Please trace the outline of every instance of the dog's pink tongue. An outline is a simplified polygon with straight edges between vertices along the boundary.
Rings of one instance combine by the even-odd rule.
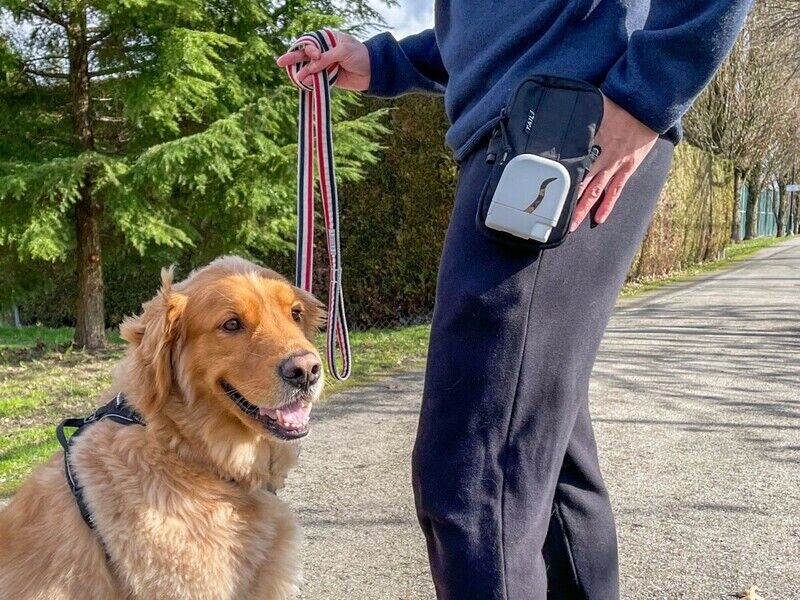
[[[262,413],[267,415],[271,418],[277,420],[280,425],[287,429],[302,429],[308,425],[312,403],[297,401],[289,405],[277,409],[267,410],[262,409]]]

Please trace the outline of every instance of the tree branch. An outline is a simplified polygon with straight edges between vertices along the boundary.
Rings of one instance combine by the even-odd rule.
[[[89,77],[93,78],[98,77],[121,74],[130,72],[135,67],[109,67],[111,68],[97,70],[89,72]]]
[[[145,62],[133,64],[132,65],[111,67],[105,69],[101,69],[88,72],[91,78],[122,74],[128,73],[135,70],[139,70],[147,66],[154,64],[154,61],[145,61]]]
[[[88,44],[92,47],[103,41],[105,39],[109,37],[113,33],[109,28],[104,30],[99,30],[96,34],[92,36],[87,39]]]
[[[24,68],[24,72],[37,76],[52,79],[58,79],[67,80],[69,79],[69,75],[65,73],[61,72],[42,71],[37,69],[28,67]]]
[[[27,62],[38,62],[50,60],[67,60],[69,56],[61,55],[45,55],[41,56],[29,58]]]
[[[63,18],[56,14],[44,3],[38,0],[34,0],[29,7],[22,10],[35,16],[66,28],[67,24]]]

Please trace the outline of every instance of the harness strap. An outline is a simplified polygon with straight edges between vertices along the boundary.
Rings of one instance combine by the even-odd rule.
[[[315,150],[326,235],[326,243],[329,262],[328,313],[326,328],[326,352],[328,368],[335,380],[346,380],[351,370],[351,352],[343,297],[338,197],[335,176],[331,122],[330,86],[334,84],[338,74],[338,64],[332,64],[325,70],[311,75],[313,83],[309,87],[295,77],[305,63],[297,63],[286,67],[289,78],[299,91],[297,194],[297,225],[296,286],[311,293],[313,274],[314,203],[314,184],[313,167]],[[335,36],[330,29],[326,29],[304,34],[292,43],[290,50],[296,50],[306,45],[314,45],[323,53],[336,46]],[[341,360],[341,371],[337,363],[337,347]]]
[[[70,490],[76,501],[82,518],[90,529],[94,529],[92,518],[83,496],[82,486],[80,486],[69,460],[69,451],[74,440],[84,429],[87,425],[107,419],[122,425],[146,425],[134,409],[127,404],[123,395],[119,393],[114,399],[104,406],[99,408],[89,416],[82,418],[68,418],[62,421],[56,428],[56,436],[64,451],[64,465],[66,477]],[[77,429],[69,438],[65,435],[64,428]]]

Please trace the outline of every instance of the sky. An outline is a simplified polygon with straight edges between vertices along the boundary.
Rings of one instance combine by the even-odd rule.
[[[388,8],[377,0],[371,0],[373,5],[383,16],[390,27],[390,31],[399,39],[407,35],[432,27],[433,23],[433,6],[434,0],[399,0],[398,6]]]
[[[390,30],[398,39],[423,30],[433,26],[433,10],[434,0],[398,0],[398,6],[388,7],[379,0],[369,0],[372,4],[384,18],[389,26]],[[5,24],[4,19],[0,17],[0,29]]]

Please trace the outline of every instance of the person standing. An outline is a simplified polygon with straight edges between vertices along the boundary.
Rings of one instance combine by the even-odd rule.
[[[390,98],[409,92],[443,94],[450,126],[445,138],[459,166],[456,200],[441,259],[421,414],[413,456],[413,487],[437,596],[447,600],[540,600],[545,598],[611,600],[619,597],[616,529],[607,491],[602,479],[588,407],[588,383],[598,347],[626,274],[647,230],[669,170],[675,145],[681,140],[681,118],[727,56],[750,8],[751,0],[537,0],[526,3],[467,0],[435,0],[435,28],[398,40],[384,32],[363,43],[345,33],[336,31],[337,45],[325,54],[309,47],[279,57],[279,66],[308,61],[297,76],[301,81],[331,64],[339,63],[338,87]],[[565,243],[547,250],[502,243],[487,235],[476,215],[481,194],[492,167],[484,161],[490,134],[513,87],[532,73],[584,80],[598,87],[604,96],[604,117],[594,140],[603,150],[579,188],[579,199]]]

